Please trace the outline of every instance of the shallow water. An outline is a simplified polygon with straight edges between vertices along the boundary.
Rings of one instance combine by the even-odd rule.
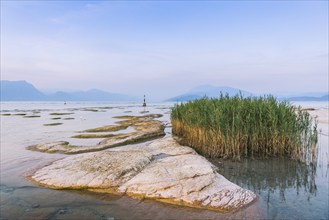
[[[1,154],[0,219],[7,219],[237,219],[246,218],[257,219],[261,218],[276,219],[288,218],[293,219],[309,219],[310,217],[318,219],[328,219],[328,166],[324,163],[319,163],[316,169],[312,169],[288,160],[270,160],[256,161],[248,160],[237,163],[228,161],[219,164],[216,160],[220,173],[233,182],[250,189],[259,195],[259,199],[248,207],[237,212],[225,214],[210,211],[165,204],[147,200],[141,201],[135,200],[128,197],[94,193],[80,190],[53,190],[35,185],[27,180],[26,176],[34,170],[55,160],[68,156],[60,154],[50,154],[25,150],[27,146],[35,144],[62,140],[66,140],[71,143],[89,145],[98,143],[100,139],[75,139],[70,137],[78,134],[79,131],[111,124],[119,120],[111,117],[121,115],[141,115],[142,110],[151,113],[162,113],[164,117],[157,119],[169,125],[170,116],[168,112],[173,104],[155,104],[149,106],[145,109],[134,104],[121,104],[88,102],[63,104],[58,102],[49,103],[45,102],[24,103],[18,102],[1,103],[1,114],[8,113],[15,114],[24,112],[28,115],[39,115],[39,118],[24,118],[24,116],[1,116]],[[328,149],[328,139],[321,136],[321,149]],[[44,124],[57,122],[64,124],[56,126],[44,126]],[[49,115],[53,113],[66,113],[74,113],[67,115]],[[171,135],[171,127],[165,129],[167,135]],[[63,118],[75,118],[72,120],[63,120]],[[51,120],[55,117],[62,117],[57,120]],[[86,111],[86,109],[93,109],[98,111]],[[322,154],[328,151],[322,150]]]
[[[312,117],[318,116],[318,129],[320,133],[318,137],[318,157],[316,165],[308,165],[285,158],[247,159],[245,158],[238,162],[236,161],[215,159],[210,161],[218,167],[218,172],[225,176],[229,180],[242,187],[249,189],[254,192],[259,196],[259,203],[264,216],[270,219],[329,219],[329,120],[329,111],[327,102],[314,102],[308,103],[300,102],[298,104],[304,107],[315,107],[319,110],[309,112]]]
[[[328,219],[328,166],[313,167],[287,159],[280,159],[270,158],[265,160],[254,160],[246,159],[239,162],[212,160],[212,161],[218,168],[218,172],[225,176],[231,181],[242,187],[249,189],[257,194],[260,200],[260,207],[268,218],[273,219]]]

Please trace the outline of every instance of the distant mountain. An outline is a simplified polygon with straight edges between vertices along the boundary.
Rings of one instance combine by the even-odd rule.
[[[172,102],[181,101],[187,101],[197,99],[199,99],[203,97],[202,95],[192,94],[187,94],[189,93],[185,94],[184,94],[177,96],[171,98],[164,101]]]
[[[329,94],[326,95],[318,97],[308,96],[302,96],[294,97],[286,98],[286,100],[293,101],[329,101]]]
[[[65,92],[59,91],[54,94],[50,95],[46,95],[38,90],[31,84],[25,81],[13,81],[1,80],[1,101],[137,101],[137,98],[122,94],[105,92],[105,91],[94,89],[86,91],[70,92]]]
[[[210,85],[201,85],[203,86],[196,87],[181,95],[170,98],[164,101],[185,101],[197,99],[206,96],[211,98],[215,97],[219,97],[221,93],[226,94],[230,95],[228,96],[233,96],[241,93],[244,97],[252,96],[253,94],[250,92],[242,90],[236,89],[238,88],[226,87],[218,87]]]
[[[38,90],[31,84],[25,81],[12,81],[2,80],[0,81],[1,101],[36,101],[38,100],[43,101],[48,99],[48,97],[44,94]]]
[[[123,94],[105,92],[105,91],[94,89],[86,91],[70,92],[63,92],[61,91],[49,96],[50,100],[61,101],[137,101],[137,98],[128,96]]]

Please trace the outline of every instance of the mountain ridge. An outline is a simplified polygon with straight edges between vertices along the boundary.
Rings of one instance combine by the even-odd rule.
[[[191,89],[187,92],[177,96],[170,98],[164,101],[186,101],[204,97],[205,96],[209,97],[210,98],[214,98],[218,97],[222,94],[228,94],[229,96],[233,96],[239,94],[240,94],[244,97],[254,96],[252,95],[254,94],[248,91],[242,90],[235,88],[227,86],[216,86],[205,84],[207,85],[203,85],[195,87]]]
[[[27,101],[25,100],[34,101],[38,101],[38,100],[42,101],[47,100],[47,96],[34,87],[33,85],[29,83],[24,80],[15,81],[1,80],[0,83],[0,87],[1,101]]]
[[[36,88],[30,83],[24,80],[14,81],[2,80],[0,81],[1,95],[1,101],[137,101],[137,97],[132,97],[124,94],[116,93],[112,93],[97,89],[92,89],[85,91],[81,91],[69,92],[59,91],[52,94],[47,95],[43,93]]]
[[[291,101],[329,101],[329,93],[328,95],[320,96],[321,97],[307,96],[301,96],[286,98],[286,100]]]
[[[68,92],[60,91],[50,94],[45,94],[37,89],[37,88],[30,83],[24,80],[14,81],[4,80],[0,80],[0,84],[1,92],[0,90],[1,101],[141,101],[138,98],[124,94],[117,93],[113,93],[97,89],[92,89],[84,91],[80,91]],[[180,95],[164,100],[164,102],[168,102],[187,101],[201,98],[205,96],[212,98],[219,97],[221,93],[225,95],[233,96],[239,94],[240,94],[244,97],[255,96],[260,96],[251,92],[227,86],[215,86],[206,84],[195,87]],[[320,94],[326,94],[317,96],[307,95],[308,94],[315,94],[313,93],[303,93],[303,95],[289,96],[277,96],[279,100],[296,101],[329,101],[329,92],[317,93]]]
[[[215,86],[207,84],[204,85],[201,85],[193,88],[187,91],[187,92],[177,96],[175,96],[165,100],[165,102],[169,102],[186,101],[202,98],[202,97],[206,96],[210,98],[214,98],[219,97],[221,93],[225,95],[228,94],[229,96],[240,95],[240,94],[244,97],[257,96],[261,96],[266,94],[255,94],[251,92],[227,86]],[[329,101],[329,92],[324,92],[322,93],[317,93],[320,94],[324,94],[326,95],[314,96],[309,95],[285,96],[279,96],[273,95],[276,97],[280,100],[295,101]],[[306,94],[308,93],[303,93]],[[309,93],[312,94],[314,93]]]

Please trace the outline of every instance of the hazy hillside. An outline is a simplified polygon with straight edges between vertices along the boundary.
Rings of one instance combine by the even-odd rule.
[[[54,94],[50,95],[46,95],[41,92],[37,89],[31,84],[25,81],[11,81],[1,80],[1,101],[137,101],[137,98],[122,94],[114,93],[110,93],[105,91],[94,89],[86,91],[69,92],[65,92],[59,91]]]
[[[228,87],[224,87],[208,85],[203,85],[194,88],[183,94],[164,100],[170,102],[185,101],[197,99],[201,98],[205,96],[213,98],[214,97],[219,97],[221,92],[224,94],[228,94],[229,96],[233,96],[240,93],[245,97],[254,96],[252,95],[258,96],[262,94],[260,94],[256,95],[248,91],[241,90],[237,88]],[[288,93],[286,96],[280,95],[282,96],[277,96],[279,100],[296,101],[329,101],[329,96],[328,92],[316,92],[318,93],[312,92],[305,92],[295,96],[289,98]]]
[[[209,85],[204,85],[193,88],[186,93],[167,99],[166,101],[186,101],[201,98],[204,96],[211,97],[219,97],[222,91],[223,94],[228,94],[229,96],[233,96],[240,93],[245,97],[252,96],[252,93],[247,91],[236,89],[238,88],[226,87],[220,87]]]
[[[111,93],[100,90],[94,89],[86,91],[70,92],[63,92],[61,91],[49,96],[51,100],[62,101],[137,101],[137,98],[131,97],[123,94]]]
[[[38,90],[31,84],[25,81],[13,81],[1,80],[0,82],[1,94],[1,101],[35,101],[39,100],[41,101],[46,100],[49,98],[47,96]]]
[[[1,94],[1,101],[118,101],[116,102],[125,101],[139,101],[136,97],[129,96],[124,94],[112,93],[96,89],[85,91],[67,92],[59,91],[50,95],[46,95],[40,91],[31,84],[23,80],[19,81],[13,81],[1,80]],[[221,93],[233,96],[241,93],[243,97],[253,96],[251,92],[240,90],[238,88],[214,86],[210,85],[203,85],[194,88],[183,94],[170,98],[164,101],[176,102],[179,101],[186,101],[201,98],[205,96],[210,97],[219,97]],[[297,95],[293,97],[288,97],[280,96],[278,100],[299,101],[329,101],[329,93],[319,93],[320,95],[309,93],[305,93],[302,95]]]
[[[303,96],[293,97],[287,98],[287,100],[292,101],[329,101],[329,94],[327,95],[322,96],[318,97],[308,96]]]

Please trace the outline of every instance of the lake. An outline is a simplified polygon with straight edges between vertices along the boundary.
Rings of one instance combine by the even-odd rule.
[[[159,120],[167,124],[170,122],[170,109],[174,103],[158,103],[150,104],[145,108],[135,103],[83,102],[69,102],[65,104],[61,102],[1,102],[1,183],[0,187],[1,203],[1,219],[226,219],[255,218],[278,219],[328,219],[328,200],[329,196],[328,165],[329,158],[328,131],[328,122],[319,122],[320,133],[319,138],[319,158],[316,166],[310,166],[283,158],[269,158],[265,160],[258,160],[244,159],[239,162],[216,160],[210,161],[218,167],[219,172],[231,181],[256,193],[259,197],[258,201],[246,208],[237,212],[225,214],[210,211],[165,204],[148,200],[140,201],[124,196],[118,196],[107,194],[99,194],[81,190],[53,190],[35,185],[27,180],[26,176],[35,170],[53,161],[68,156],[60,154],[50,154],[26,150],[27,146],[61,140],[68,141],[73,144],[90,145],[98,143],[101,139],[82,139],[70,138],[81,130],[112,124],[118,121],[112,116],[125,115],[141,115],[143,111],[164,114]],[[328,112],[328,102],[298,102],[294,105],[301,105],[305,107],[316,107]],[[171,135],[171,127],[165,129],[167,135]],[[55,126],[44,126],[53,123],[63,123]],[[55,113],[67,113],[59,115]]]

